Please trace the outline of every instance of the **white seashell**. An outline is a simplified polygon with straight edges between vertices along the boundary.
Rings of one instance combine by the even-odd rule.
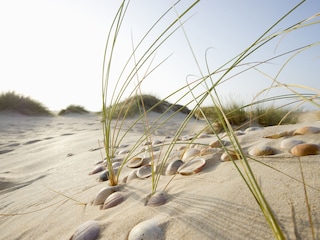
[[[182,175],[191,175],[199,172],[202,170],[206,163],[206,160],[202,158],[198,157],[197,157],[186,163],[180,166],[178,170],[178,173]]]
[[[299,135],[314,134],[320,133],[320,128],[316,127],[308,126],[304,126],[306,127],[302,127],[297,129],[293,132],[293,135]]]
[[[157,192],[156,192],[150,196],[147,197],[147,200],[146,205],[148,206],[157,207],[155,206],[160,206],[166,203],[168,199],[168,195],[164,192],[163,191],[159,191]]]
[[[258,145],[260,146],[255,146],[248,151],[249,155],[254,156],[262,156],[273,155],[277,153],[277,150],[269,146],[265,145]]]
[[[283,139],[285,140],[281,141],[280,146],[280,148],[289,149],[293,148],[295,145],[303,143],[303,141],[302,140],[290,139]]]
[[[204,138],[209,138],[210,136],[210,135],[205,133],[201,133],[198,137],[199,139]]]
[[[101,209],[106,209],[114,207],[122,203],[126,198],[126,194],[122,192],[115,192],[111,194],[106,198],[106,199]]]
[[[102,189],[98,192],[93,202],[93,205],[100,205],[104,204],[105,201],[107,197],[111,195],[113,193],[120,190],[120,186],[119,185],[117,186],[109,186]]]
[[[126,149],[120,151],[119,150],[118,155],[123,155],[129,153],[130,151]]]
[[[138,156],[134,157],[128,160],[126,166],[130,168],[135,168],[139,167],[143,165],[144,157],[142,156]]]
[[[186,149],[186,146],[180,146],[175,150],[180,151]]]
[[[101,165],[96,165],[98,166],[95,166],[93,170],[90,172],[89,171],[89,175],[92,175],[105,170],[105,166]]]
[[[231,152],[230,150],[229,154],[225,152],[221,155],[220,160],[224,162],[227,161],[237,160],[239,159],[236,153],[235,152]],[[239,156],[240,158],[240,155]]]
[[[148,220],[141,222],[131,229],[131,230],[128,236],[128,240],[165,240],[164,235],[162,230],[158,224],[156,220],[152,219],[150,220]]]
[[[151,143],[154,145],[160,144],[163,143],[161,140],[155,140]]]
[[[177,173],[177,171],[179,168],[184,162],[182,160],[178,159],[176,160],[175,160],[169,163],[167,167],[166,168],[165,175],[173,175]]]
[[[200,156],[210,155],[211,154],[215,154],[219,152],[220,150],[221,152],[221,149],[215,148],[211,148],[207,147],[207,148],[202,149],[200,153]]]
[[[152,175],[152,165],[148,164],[149,165],[145,165],[138,169],[136,174],[138,178],[144,179],[142,178],[147,178]]]
[[[195,157],[200,155],[200,150],[195,148],[190,148],[188,149],[184,152],[184,153],[182,157],[182,161],[183,161],[194,158]]]
[[[137,173],[137,169],[136,169],[132,171],[131,171],[129,175],[125,177],[123,181],[124,183],[128,183],[134,179],[137,179],[138,178],[136,174]]]
[[[293,155],[298,156],[316,155],[320,154],[320,145],[308,143],[303,143],[305,144],[299,144],[294,146],[290,151]]]
[[[226,146],[230,143],[228,141],[222,140],[218,141],[220,140],[216,140],[214,141],[210,143],[209,142],[209,146],[212,148],[223,148],[221,147]]]
[[[264,128],[260,127],[250,127],[246,129],[245,132],[249,132],[254,131],[261,130]]]
[[[100,234],[100,228],[97,222],[92,220],[91,220],[89,221],[88,221],[79,226],[75,232],[71,237],[70,240],[97,240]]]
[[[264,137],[264,138],[275,139],[282,138],[280,137],[292,136],[294,132],[293,130],[289,131],[286,131],[278,133],[272,134],[265,136]]]

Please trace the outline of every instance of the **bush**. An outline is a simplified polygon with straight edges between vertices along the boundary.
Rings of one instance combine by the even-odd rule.
[[[77,114],[81,114],[88,113],[88,112],[84,107],[77,105],[70,105],[65,109],[61,110],[58,114],[59,115],[63,115],[75,113]]]
[[[52,113],[45,107],[39,102],[28,97],[25,97],[21,95],[19,95],[12,91],[13,92],[2,93],[0,96],[0,112],[16,112],[25,115],[52,115]]]

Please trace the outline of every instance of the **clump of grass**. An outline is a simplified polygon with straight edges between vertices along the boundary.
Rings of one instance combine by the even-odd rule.
[[[111,76],[111,70],[113,70],[114,58],[117,48],[117,41],[130,1],[122,1],[111,25],[107,38],[103,64],[102,79],[102,124],[104,139],[104,146],[109,177],[109,184],[113,186],[118,184],[118,179],[122,168],[142,142],[151,138],[152,131],[147,118],[148,111],[162,111],[163,106],[169,105],[165,100],[159,100],[141,93],[141,84],[147,79],[149,74],[157,69],[167,58],[164,59],[154,66],[153,63],[155,57],[155,53],[170,36],[175,33],[179,26],[179,22],[190,9],[200,1],[198,0],[193,3],[189,6],[178,16],[172,20],[160,30],[160,32],[147,46],[141,55],[137,54],[146,42],[146,38],[152,35],[151,33],[160,22],[170,14],[168,14],[180,1],[177,2],[164,13],[150,28],[147,32],[136,45],[132,42],[132,53],[124,64],[123,69],[118,77]],[[125,137],[129,130],[135,126],[138,122],[143,124],[145,128],[145,132],[138,140],[136,144],[126,156],[123,160],[122,164],[117,173],[113,170],[112,163],[116,148]],[[127,130],[121,131],[126,117],[136,114],[138,111],[139,117]],[[184,110],[182,106],[177,105],[176,107],[170,106],[164,111],[167,113],[173,109],[177,112]],[[155,170],[152,166],[153,171],[152,180],[152,193],[156,190],[154,179]],[[126,94],[128,98],[123,104],[121,101]],[[115,87],[111,88],[111,79],[115,83]],[[135,86],[128,93],[129,86]]]
[[[37,101],[32,99],[29,97],[27,97],[17,94],[13,91],[8,91],[10,92],[2,93],[0,96],[0,112],[14,112],[19,113],[24,115],[35,116],[51,116],[52,114],[43,104]]]
[[[158,113],[163,113],[170,109],[172,111],[176,111],[178,110],[187,114],[191,111],[186,107],[181,105],[172,104],[167,101],[161,100],[153,95],[145,94],[141,94],[143,95],[138,95],[127,98],[127,99],[107,108],[107,112],[114,108],[112,118],[117,119],[115,118],[132,117],[141,114],[141,111],[152,111]]]
[[[75,114],[84,114],[89,112],[82,106],[78,105],[70,105],[65,109],[61,110],[58,114],[58,115]]]
[[[293,124],[297,123],[297,113],[295,112],[291,112],[291,110],[286,108],[281,108],[273,106],[262,107],[260,106],[256,106],[254,110],[250,114],[252,119],[258,122],[258,124],[265,127],[268,126],[272,126],[282,124],[282,125],[289,124]]]

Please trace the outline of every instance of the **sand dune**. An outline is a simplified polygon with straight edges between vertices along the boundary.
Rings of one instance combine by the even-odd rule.
[[[205,156],[206,165],[199,173],[189,176],[177,175],[171,182],[172,176],[161,176],[158,188],[160,191],[170,182],[166,190],[168,201],[163,205],[156,207],[144,206],[144,199],[151,191],[151,178],[133,180],[124,185],[123,190],[127,195],[127,199],[119,205],[110,209],[100,210],[98,206],[90,205],[99,190],[107,186],[107,182],[98,182],[99,174],[92,175],[88,174],[101,158],[99,141],[103,139],[99,116],[89,114],[75,117],[31,117],[0,115],[0,129],[1,133],[0,148],[0,214],[1,239],[69,239],[78,226],[89,220],[96,220],[101,228],[100,239],[126,239],[132,228],[144,220],[154,219],[160,227],[164,239],[272,239],[273,235],[265,219],[253,197],[232,162],[224,162],[220,161],[221,151]],[[278,219],[285,235],[289,239],[311,239],[311,234],[303,185],[301,183],[300,163],[298,158],[292,155],[289,150],[280,147],[284,138],[300,140],[307,143],[319,144],[319,133],[315,134],[288,136],[275,139],[268,139],[263,137],[271,134],[296,129],[303,126],[320,127],[320,122],[304,118],[304,122],[294,125],[278,126],[244,131],[239,140],[245,151],[249,152],[255,146],[267,145],[277,150],[276,155],[257,157],[260,162],[250,161],[252,168],[271,207]],[[307,188],[316,238],[320,238],[320,207],[319,154],[300,157]],[[153,133],[152,140],[160,140],[166,143],[171,141],[179,125],[186,115],[180,114],[170,120]],[[145,130],[143,123],[138,123],[127,134],[123,141],[123,149],[130,149]],[[195,135],[204,126],[204,122],[192,119],[182,137]],[[199,143],[208,144],[217,138],[213,135],[208,135],[195,141]],[[133,170],[126,167],[121,173],[121,180]],[[151,125],[159,115],[154,113],[149,116],[148,120]],[[127,130],[134,119],[128,119],[121,128]],[[261,163],[269,164],[270,168]]]

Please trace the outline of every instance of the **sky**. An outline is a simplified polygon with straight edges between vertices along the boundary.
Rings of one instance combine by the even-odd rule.
[[[102,95],[103,59],[107,36],[113,19],[121,2],[120,0],[11,0],[0,2],[0,92],[12,91],[35,99],[51,110],[61,110],[71,104],[80,105],[91,111],[101,111]],[[138,72],[122,97],[126,98],[135,88],[139,79],[143,79],[140,88],[143,93],[152,94],[160,98],[165,98],[187,84],[218,69],[246,49],[253,43],[278,20],[297,4],[299,0],[226,0],[201,0],[181,21],[182,25],[159,47]],[[239,67],[232,70],[226,77],[227,81],[223,82],[216,88],[220,98],[246,103],[254,100],[258,93],[271,86],[274,78],[282,83],[303,85],[314,89],[295,88],[296,92],[319,94],[320,84],[320,46],[316,45],[303,51],[292,58],[293,53],[279,57],[275,57],[289,51],[320,41],[320,23],[288,33],[269,42],[244,60]],[[108,88],[108,103],[111,102],[111,93],[119,93],[116,82],[133,50],[148,30],[175,1],[171,0],[131,0],[128,8],[116,44]],[[176,6],[150,33],[135,53],[135,59],[138,60],[164,29],[168,27],[173,20],[195,1],[182,0]],[[283,30],[315,14],[320,12],[319,0],[308,0],[271,31],[270,34]],[[206,90],[205,81],[178,103],[185,104],[192,100],[192,94],[197,96]],[[264,97],[292,93],[284,88],[276,88],[259,97]],[[129,72],[134,69],[134,58],[132,58],[119,83],[122,83]],[[180,91],[168,98],[172,102],[177,101],[184,92]],[[211,75],[214,83],[221,77],[221,73]],[[252,69],[254,63],[266,62]],[[207,86],[212,86],[211,82],[207,80]],[[250,67],[250,70],[236,74]],[[319,20],[320,16],[310,21]],[[204,103],[210,105],[210,101]]]

